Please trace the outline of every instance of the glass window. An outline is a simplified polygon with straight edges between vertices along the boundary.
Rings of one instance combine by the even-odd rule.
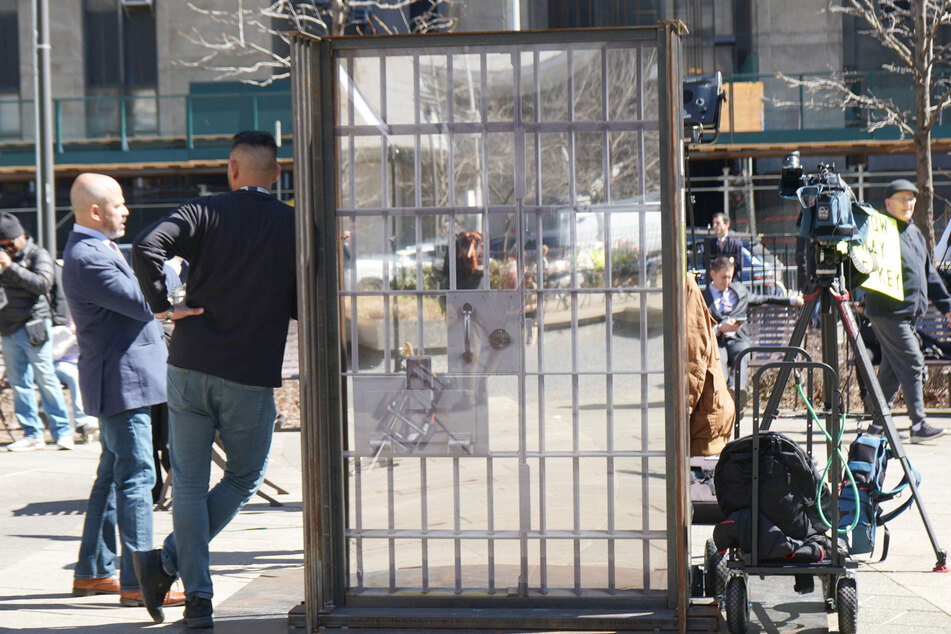
[[[0,60],[4,60],[0,67],[0,91],[19,91],[20,76],[18,29],[18,23],[15,0],[0,0]]]
[[[155,18],[150,8],[138,8],[120,11],[115,0],[86,0],[84,7],[85,45],[85,61],[87,86],[94,87],[123,85],[128,86],[155,86],[157,82],[157,52]]]
[[[86,104],[87,134],[92,137],[105,136],[153,134],[158,133],[158,122],[156,92],[157,80],[157,50],[155,17],[151,7],[121,7],[116,0],[84,0],[85,73],[88,97],[100,97]],[[125,130],[122,130],[122,113],[124,103],[126,120]]]
[[[579,0],[567,3],[560,0],[549,0],[549,16],[550,28],[612,27],[610,26],[654,26],[659,18],[659,0]]]
[[[85,58],[86,82],[88,87],[114,86],[120,84],[120,56],[114,47],[119,41],[118,19],[119,15],[115,3],[108,0],[87,0],[84,13],[85,39]]]
[[[123,29],[124,69],[125,85],[139,87],[157,85],[157,53],[155,17],[151,10],[136,9],[124,12],[122,24]]]

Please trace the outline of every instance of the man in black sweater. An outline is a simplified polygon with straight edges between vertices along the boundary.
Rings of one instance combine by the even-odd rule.
[[[945,434],[945,430],[933,427],[924,418],[923,385],[924,359],[915,330],[915,322],[927,309],[930,299],[951,324],[951,299],[930,259],[924,237],[912,221],[918,190],[915,185],[904,179],[897,179],[888,185],[885,202],[887,213],[898,221],[904,299],[897,300],[882,293],[870,291],[866,294],[864,311],[881,346],[882,356],[878,377],[886,402],[890,404],[901,385],[911,423],[910,439],[914,444],[930,440]],[[874,423],[869,429],[874,433],[881,433],[881,428]]]
[[[147,228],[133,241],[133,265],[143,291],[156,318],[175,320],[168,358],[168,397],[171,459],[174,485],[173,530],[160,549],[136,553],[134,563],[147,609],[155,622],[164,620],[160,602],[176,577],[181,576],[187,599],[184,617],[187,628],[201,628],[213,625],[211,598],[213,591],[209,568],[209,541],[224,528],[263,482],[276,412],[272,389],[281,385],[281,368],[289,320],[297,317],[294,209],[276,200],[268,191],[279,175],[274,138],[267,132],[248,131],[235,134],[228,169],[231,192],[189,201],[171,215]],[[190,263],[185,301],[171,306],[161,265],[176,254]],[[217,432],[228,460],[222,480],[208,492],[211,451]]]

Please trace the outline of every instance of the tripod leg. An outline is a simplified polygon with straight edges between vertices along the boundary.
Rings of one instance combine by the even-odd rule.
[[[791,366],[785,365],[779,368],[776,381],[764,411],[762,421],[760,425],[760,430],[768,430],[777,412],[791,372]],[[804,305],[795,326],[793,333],[790,338],[789,346],[800,347],[820,294],[821,289],[817,289],[812,295],[806,296]],[[787,364],[796,361],[796,352],[787,352],[782,362]]]
[[[915,476],[891,415],[889,404],[885,402],[884,395],[877,377],[874,373],[870,359],[853,315],[846,303],[846,296],[833,293],[846,335],[853,350],[860,378],[865,384],[867,397],[873,408],[873,422],[882,427],[891,446],[893,456],[898,459],[909,484],[909,488],[914,499],[936,556],[934,571],[946,571],[947,552],[940,547],[926,511],[919,495]]]

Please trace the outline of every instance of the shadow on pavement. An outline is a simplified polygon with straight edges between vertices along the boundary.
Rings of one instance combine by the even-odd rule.
[[[23,507],[12,511],[12,516],[32,516],[53,515],[84,514],[87,504],[88,499],[81,499],[79,500],[62,500],[43,502],[30,503]]]

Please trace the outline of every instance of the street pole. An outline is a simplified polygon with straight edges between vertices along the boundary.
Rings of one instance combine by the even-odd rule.
[[[53,152],[53,132],[50,55],[51,48],[49,32],[49,0],[33,0],[34,32],[34,86],[36,177],[37,223],[37,239],[42,247],[48,250],[53,257],[57,256],[56,243],[55,210],[55,186]]]

